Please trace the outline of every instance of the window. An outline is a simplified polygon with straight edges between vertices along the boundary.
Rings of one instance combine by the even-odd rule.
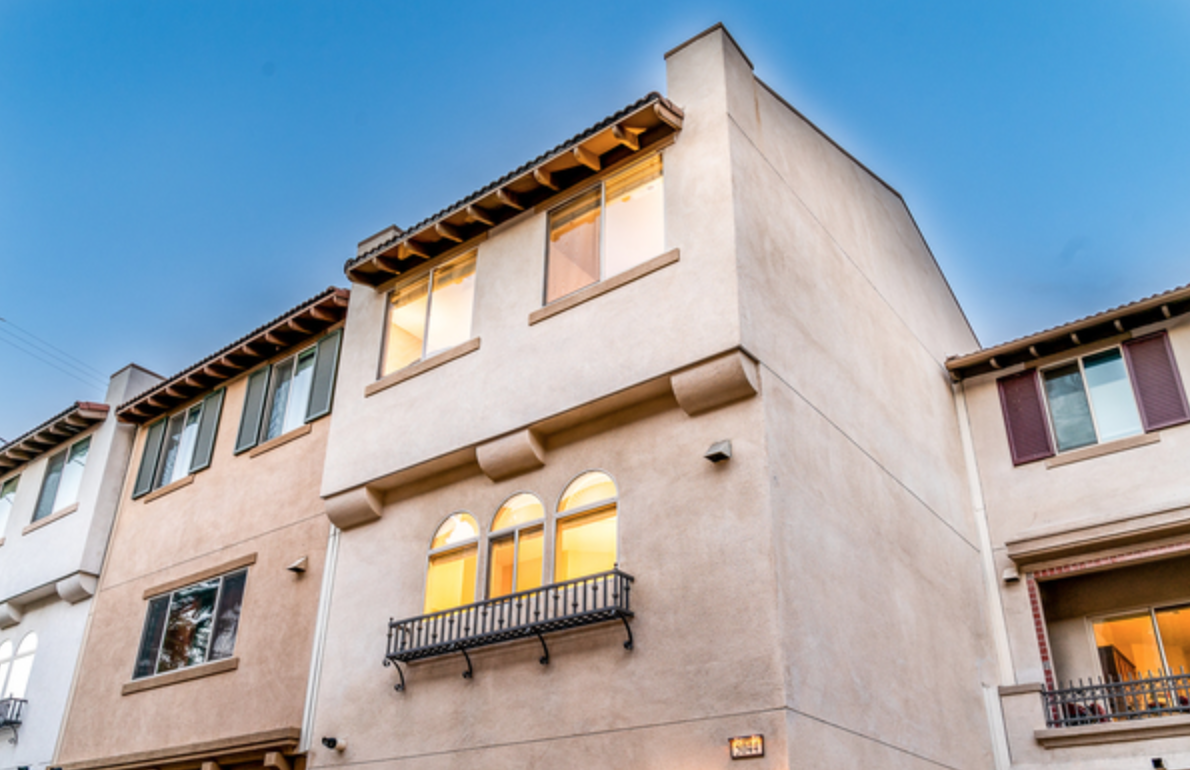
[[[150,600],[133,676],[137,679],[231,657],[234,648],[246,580],[246,570],[240,570],[178,589]]]
[[[1159,332],[1043,370],[1032,369],[997,380],[1013,462],[1017,465],[1053,456],[1056,451],[1063,452],[1161,429],[1190,421],[1190,411],[1166,332]]]
[[[50,457],[36,508],[32,520],[36,522],[77,502],[83,472],[90,443],[89,437],[75,443],[68,449]]]
[[[617,505],[615,484],[607,474],[595,471],[583,474],[573,481],[563,494],[558,509],[555,549],[555,582],[561,582],[614,569],[617,562]]]
[[[663,182],[660,154],[609,177],[594,188],[587,190],[550,213],[545,300],[547,304],[603,279],[623,272],[661,254],[664,249]]]
[[[19,476],[15,476],[0,483],[0,539],[3,538],[8,519],[12,509],[19,480]]]
[[[541,587],[543,578],[544,556],[544,506],[536,496],[522,492],[509,499],[498,511],[493,521],[489,552],[489,564],[488,599]]]
[[[479,528],[475,520],[470,514],[460,512],[452,515],[440,526],[432,540],[426,581],[425,614],[465,605],[475,602],[475,592]]]
[[[506,500],[494,515],[485,550],[480,547],[482,536],[476,520],[467,512],[452,513],[439,527],[431,543],[428,560],[424,612],[428,614],[472,604],[477,600],[477,576],[486,573],[486,600],[543,587],[548,574],[545,509],[538,496],[523,491]],[[562,494],[554,522],[553,581],[559,583],[615,570],[618,561],[617,492],[615,482],[603,471],[588,471],[575,478]],[[485,554],[486,563],[480,564],[480,553]]]
[[[390,295],[381,374],[386,375],[470,340],[475,284],[476,254],[472,252],[436,267],[428,275],[394,290]]]
[[[1160,676],[1164,672],[1190,671],[1190,604],[1174,607],[1156,608],[1093,622],[1093,633],[1103,675],[1114,681]]]
[[[0,642],[0,700],[12,698],[25,699],[37,646],[37,637],[35,633],[27,633],[13,654],[13,641]]]
[[[322,338],[312,346],[269,366],[262,367],[249,376],[235,449],[238,454],[330,413],[342,330],[337,330]]]
[[[219,389],[192,406],[149,425],[146,434],[144,449],[133,492],[134,499],[206,468],[210,465],[225,390]]]

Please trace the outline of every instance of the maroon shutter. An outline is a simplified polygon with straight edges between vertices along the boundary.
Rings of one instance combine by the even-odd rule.
[[[1045,415],[1039,377],[1036,370],[1029,370],[997,380],[1014,466],[1053,456],[1054,451]]]
[[[1147,432],[1190,421],[1190,413],[1181,379],[1174,359],[1167,332],[1163,331],[1125,342],[1123,346],[1144,428]]]

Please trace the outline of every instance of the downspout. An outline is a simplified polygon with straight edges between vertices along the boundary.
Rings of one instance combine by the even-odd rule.
[[[309,751],[316,712],[316,701],[320,682],[321,668],[326,638],[338,551],[341,530],[331,523],[329,533],[313,642],[299,748],[299,752],[304,753]]]

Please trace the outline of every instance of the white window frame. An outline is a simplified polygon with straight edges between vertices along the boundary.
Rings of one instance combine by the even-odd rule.
[[[1141,406],[1136,397],[1136,391],[1131,370],[1127,363],[1127,358],[1122,345],[1116,344],[1087,352],[1075,357],[1037,368],[1040,388],[1045,407],[1045,418],[1055,455],[1087,449],[1106,443],[1101,438],[1095,407],[1086,383],[1085,358],[1092,357],[1114,350],[1118,351],[1123,362],[1129,387],[1137,412],[1140,429],[1138,433],[1112,440],[1116,441],[1128,439],[1145,433],[1143,418],[1141,414]],[[1045,377],[1046,372],[1067,366],[1072,362],[1076,363],[1079,370],[1083,392],[1090,413],[1092,426],[1096,439],[1094,443],[1070,449],[1060,449]]]
[[[152,602],[164,596],[168,597],[166,603],[165,623],[153,657],[153,673],[136,677],[136,667],[139,662],[141,640],[138,640],[133,668],[133,681],[143,681],[212,663],[210,656],[214,648],[216,638],[215,633],[218,621],[218,612],[223,595],[227,578],[243,574],[245,578],[244,594],[248,593],[246,588],[248,568],[244,567],[226,573],[195,581],[183,586],[147,598],[141,633],[142,638],[151,617]],[[213,604],[214,610],[211,622],[211,637],[202,662],[183,666],[166,672],[157,672],[168,632],[168,622],[174,595],[178,592],[215,579],[220,581]],[[242,617],[243,597],[241,597],[241,616],[237,620],[235,641],[238,641]],[[227,660],[234,656],[217,660]]]
[[[262,415],[260,443],[277,438],[306,424],[305,416],[309,408],[309,402],[313,392],[313,380],[317,357],[317,342],[271,365],[268,384],[268,392]],[[285,429],[285,422],[294,407],[294,398],[295,390],[292,386],[296,379],[297,365],[306,354],[310,356],[311,363],[309,368],[311,381],[311,386],[306,393],[305,404],[299,405],[302,418],[298,425]],[[285,409],[281,416],[281,432],[274,436],[268,436],[268,429],[273,413],[277,388],[277,372],[288,363],[290,369],[290,386],[287,391]]]
[[[377,365],[377,377],[382,378],[392,375],[427,359],[427,348],[430,340],[435,278],[438,271],[471,258],[475,261],[474,278],[478,286],[479,264],[477,248],[471,248],[460,252],[436,258],[432,265],[393,285],[385,294],[385,311],[383,315],[384,328],[381,337],[380,353]],[[424,330],[419,358],[389,372],[385,371],[392,312],[393,308],[392,301],[395,294],[400,291],[425,280],[427,284],[427,288]],[[474,318],[475,294],[472,295],[471,321],[467,339],[474,338],[475,316]],[[436,355],[447,351],[439,351]]]

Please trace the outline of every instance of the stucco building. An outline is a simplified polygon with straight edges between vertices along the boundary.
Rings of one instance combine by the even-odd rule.
[[[286,770],[302,765],[300,742],[329,529],[319,492],[347,290],[328,289],[187,369],[146,390],[133,392],[113,410],[136,436],[104,570],[99,584],[56,762],[64,768],[171,768],[264,767]]]
[[[112,376],[103,403],[79,402],[0,448],[0,768],[42,768],[52,763],[87,619],[116,510],[133,439],[133,429],[116,421],[115,407],[160,378],[132,364]]]
[[[989,768],[993,755],[985,707],[997,684],[983,611],[979,548],[946,356],[978,345],[901,198],[755,77],[748,58],[719,25],[667,54],[667,93],[649,95],[423,222],[367,238],[346,269],[353,286],[321,490],[338,536],[308,767],[727,768],[733,736],[755,767]]]
[[[955,376],[976,514],[986,523],[987,583],[994,587],[989,618],[1001,660],[1000,689],[1007,744],[1014,767],[1129,768],[1190,766],[1190,484],[1182,470],[1190,457],[1190,416],[1184,384],[1190,373],[1190,289],[1183,287],[979,352],[953,358],[947,365]]]

